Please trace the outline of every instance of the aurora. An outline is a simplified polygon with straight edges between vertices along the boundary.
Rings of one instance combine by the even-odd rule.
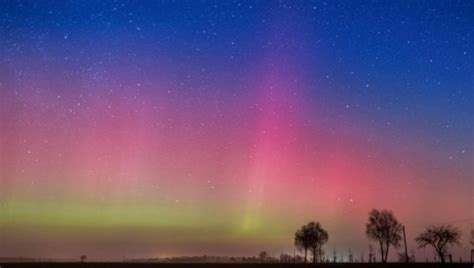
[[[406,228],[409,246],[421,260],[434,255],[431,251],[417,248],[413,239],[429,224],[453,224],[467,237],[473,225],[474,110],[472,80],[474,58],[473,1],[436,2],[278,1],[4,1],[0,3],[0,255],[46,258],[75,258],[83,253],[93,260],[197,255],[254,256],[263,249],[273,256],[293,252],[293,235],[300,226],[315,219],[328,230],[327,252],[352,250],[358,256],[369,252],[369,242],[364,232],[369,210],[376,208],[391,209]],[[469,258],[470,248],[467,242],[451,250],[456,257]]]

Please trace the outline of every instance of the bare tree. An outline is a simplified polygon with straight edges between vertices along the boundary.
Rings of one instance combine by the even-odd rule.
[[[387,259],[390,246],[398,247],[400,245],[402,226],[395,217],[392,211],[386,210],[380,210],[374,209],[369,212],[369,217],[368,222],[366,225],[366,234],[370,240],[374,240],[378,243],[380,247],[381,259],[383,263],[387,262]]]
[[[425,247],[430,244],[435,250],[442,263],[446,262],[445,261],[445,257],[447,254],[447,247],[450,245],[460,245],[460,239],[461,235],[459,231],[454,227],[450,225],[441,225],[437,226],[431,226],[426,228],[425,231],[418,236],[415,239],[419,247]]]

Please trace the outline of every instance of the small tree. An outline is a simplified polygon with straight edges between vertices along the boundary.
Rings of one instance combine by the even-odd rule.
[[[80,257],[81,263],[84,263],[87,258],[87,256],[85,255],[83,255]]]
[[[446,262],[445,261],[445,257],[447,254],[447,247],[450,245],[460,245],[460,240],[461,234],[457,229],[450,225],[441,225],[437,226],[432,226],[428,227],[415,239],[419,247],[425,247],[430,244],[435,250],[442,263]]]
[[[259,257],[262,262],[265,262],[267,259],[269,255],[268,254],[266,251],[262,251],[259,253]]]
[[[366,225],[366,234],[370,240],[373,240],[379,243],[381,256],[381,259],[383,263],[387,262],[387,259],[390,246],[398,247],[400,243],[401,238],[402,226],[395,217],[392,211],[386,210],[378,210],[374,209],[369,212],[369,217],[368,222]]]

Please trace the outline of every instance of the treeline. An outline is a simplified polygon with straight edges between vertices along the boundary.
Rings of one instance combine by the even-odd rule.
[[[397,220],[392,211],[388,210],[380,210],[374,209],[369,212],[368,220],[365,232],[369,240],[375,242],[379,249],[380,259],[383,263],[387,262],[389,251],[391,247],[398,248],[405,237],[404,232],[404,226]],[[445,263],[448,256],[451,262],[452,260],[451,254],[448,253],[448,246],[460,245],[461,234],[458,229],[448,224],[434,225],[428,227],[414,239],[419,248],[432,247],[435,251],[441,263]],[[312,221],[302,227],[295,232],[294,239],[294,244],[297,249],[304,253],[304,262],[308,262],[308,255],[312,256],[312,263],[329,261],[324,259],[324,245],[329,241],[329,235],[319,222]],[[408,256],[405,239],[404,248],[404,253],[399,254],[400,259],[407,262],[415,261]],[[471,233],[471,238],[470,243],[474,247],[474,229]],[[374,261],[374,257],[369,255],[369,262]],[[349,261],[352,262],[352,254]]]

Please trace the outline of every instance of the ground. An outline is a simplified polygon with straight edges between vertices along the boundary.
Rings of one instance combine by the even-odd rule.
[[[474,263],[455,263],[451,264],[429,263],[418,263],[414,264],[392,263],[385,264],[377,263],[358,263],[350,264],[346,263],[336,264],[293,264],[275,263],[269,264],[229,263],[212,263],[200,264],[196,263],[192,264],[186,263],[1,263],[0,268],[16,267],[21,268],[21,267],[30,268],[49,267],[64,268],[69,267],[78,268],[97,267],[99,268],[114,267],[126,268],[131,267],[139,267],[178,268],[184,267],[201,268],[222,268],[220,267],[236,268],[243,267],[241,268],[262,267],[266,268],[303,267],[310,267],[337,268],[354,267],[358,268],[367,267],[371,268],[382,267],[392,268],[401,267],[429,268],[440,267],[465,267],[474,268]]]

